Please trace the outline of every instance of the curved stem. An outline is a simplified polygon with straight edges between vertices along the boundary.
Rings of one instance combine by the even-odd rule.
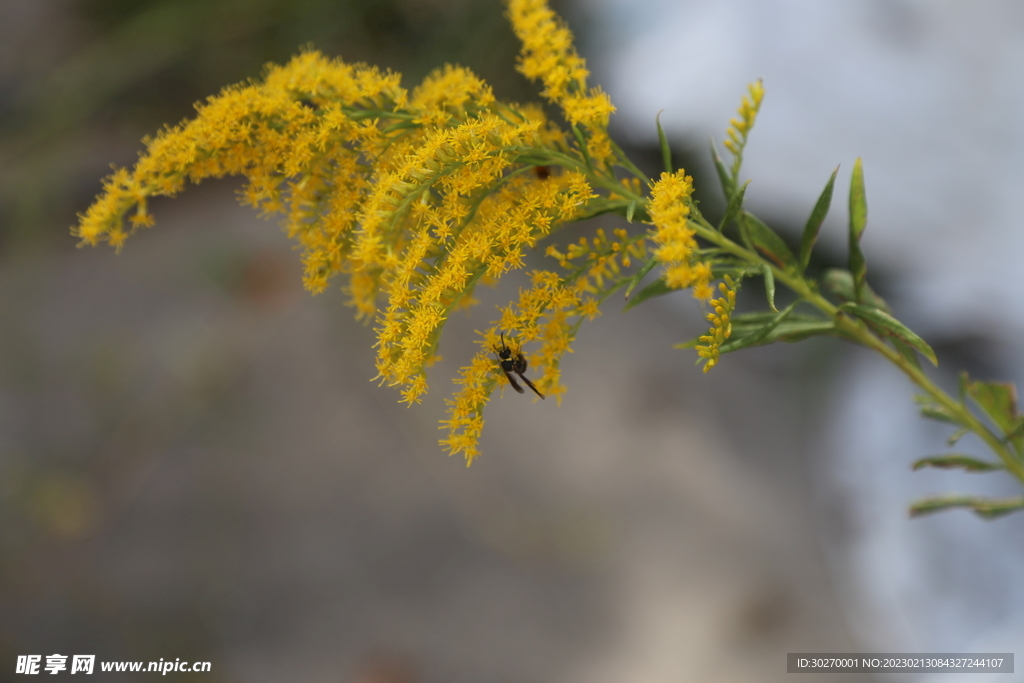
[[[824,297],[803,277],[781,268],[723,235],[697,214],[692,222],[699,236],[732,254],[753,265],[770,267],[776,280],[783,283],[802,299],[817,308],[835,321],[836,329],[849,338],[879,353],[900,369],[908,378],[983,440],[999,458],[1005,468],[1024,485],[1024,463],[1010,450],[999,436],[973,414],[965,404],[954,399],[939,387],[915,364],[911,362],[873,333],[865,323],[842,313],[839,308]]]

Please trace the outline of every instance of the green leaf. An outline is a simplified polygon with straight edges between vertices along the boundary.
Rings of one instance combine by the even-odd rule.
[[[657,263],[655,257],[651,256],[630,280],[625,291],[625,298],[628,300],[632,292],[642,279],[654,268]]]
[[[918,369],[921,369],[918,357],[913,347],[906,343],[897,337],[888,337],[895,349],[899,352],[901,356]]]
[[[762,327],[754,328],[744,328],[744,333],[738,333],[735,326],[731,338],[720,349],[720,353],[728,353],[752,346],[769,344],[779,341],[790,343],[796,342],[814,336],[835,333],[834,325],[828,321],[814,322],[786,320],[779,323],[762,337],[754,339],[750,338]],[[700,342],[698,337],[677,346],[674,348],[692,348]]]
[[[670,147],[663,129],[660,123],[660,118],[661,110],[656,116],[656,124],[663,163],[664,168],[666,173],[673,173],[673,168]]]
[[[738,340],[755,334],[767,324],[776,321],[775,327],[760,343],[770,343],[776,341],[795,342],[816,335],[835,333],[834,323],[830,320],[823,319],[817,316],[793,312],[788,314],[781,322],[777,321],[779,314],[768,311],[740,314],[732,319],[732,337]]]
[[[945,496],[921,500],[913,504],[909,511],[911,516],[918,516],[959,507],[970,509],[983,518],[992,519],[1024,508],[1024,497],[996,499],[988,499],[971,496]]]
[[[811,337],[826,334],[831,334],[835,333],[834,323],[825,321],[817,322],[799,322],[787,321],[780,324],[770,337],[770,341],[776,340],[791,343],[798,342]]]
[[[951,447],[955,445],[961,438],[972,431],[969,427],[963,427],[955,432],[949,437],[947,439],[947,444]]]
[[[751,334],[740,338],[733,338],[723,343],[720,347],[720,353],[727,353],[763,343],[794,309],[800,301],[795,301],[760,328]]]
[[[923,417],[953,424],[960,425],[960,418],[956,415],[944,407],[936,404],[924,405],[920,407],[920,411]]]
[[[967,371],[962,370],[959,375],[958,388],[958,396],[961,404],[965,403],[967,397],[969,385],[970,384],[969,375]]]
[[[925,394],[919,394],[914,397],[915,402],[920,406],[920,411],[923,417],[949,423],[962,427],[969,427],[963,423],[962,418],[959,414],[936,402],[932,396]]]
[[[578,145],[580,151],[587,167],[591,169],[593,168],[591,160],[589,155],[587,142],[581,130],[576,125],[572,125],[571,129]]]
[[[669,287],[662,278],[658,278],[650,283],[638,292],[636,296],[628,300],[624,310],[628,310],[650,299],[677,291]]]
[[[845,270],[833,268],[825,271],[822,278],[822,284],[828,291],[834,294],[843,302],[855,302],[855,297],[852,274]]]
[[[855,299],[858,303],[862,302],[862,293],[866,276],[866,262],[859,243],[862,234],[866,226],[867,214],[866,193],[864,184],[862,160],[858,157],[855,163],[851,179],[849,202],[849,269],[853,276],[854,280]]]
[[[750,182],[749,179],[731,197],[725,212],[718,226],[718,231],[722,232],[736,216],[742,208],[745,191]]]
[[[847,303],[840,306],[841,310],[851,313],[865,322],[874,329],[884,335],[891,335],[910,345],[937,366],[937,359],[934,352],[926,342],[890,314],[878,308],[864,305]]]
[[[735,194],[736,190],[735,182],[720,156],[712,140],[710,147],[712,157],[724,196],[728,202]]]
[[[1024,453],[1024,418],[1017,413],[1017,401],[1015,385],[1011,383],[988,382],[976,381],[968,383],[967,393],[974,401],[1002,431],[1006,440],[1011,442],[1018,454]]]
[[[731,318],[731,323],[734,329],[741,329],[750,330],[759,328],[764,324],[773,320],[778,316],[778,312],[764,311],[758,311],[737,315]],[[802,322],[815,323],[826,322],[831,325],[831,321],[818,316],[794,312],[787,316],[786,320],[790,322]]]
[[[762,271],[768,304],[772,311],[779,312],[774,303],[775,293],[775,286],[774,275],[770,267],[766,264],[762,264]]]
[[[1013,432],[1017,425],[1016,391],[1013,383],[988,382],[976,381],[970,383],[968,387],[968,393],[975,402],[1006,435]]]
[[[856,296],[853,277],[849,271],[841,269],[828,269],[823,275],[823,284],[826,289],[834,294],[843,302],[856,302]],[[871,289],[866,282],[862,294],[863,299],[861,303],[875,307],[887,312],[892,313],[887,303]]]
[[[927,467],[932,467],[942,469],[963,469],[969,472],[984,472],[1003,469],[1003,465],[996,463],[981,460],[966,454],[955,453],[946,455],[932,456],[919,459],[913,464],[912,469],[917,470]]]
[[[1013,429],[1007,433],[1005,438],[1012,443],[1016,449],[1018,454],[1024,454],[1024,417],[1018,416]]]
[[[744,211],[739,214],[739,221],[742,232],[753,248],[781,268],[788,270],[796,270],[797,262],[790,249],[778,235],[756,217],[748,212]]]
[[[809,263],[812,250],[823,222],[828,213],[833,193],[834,183],[839,169],[838,165],[818,199],[809,217],[802,235],[799,256],[800,271],[804,271]]]
[[[632,223],[635,212],[637,208],[638,204],[637,200],[633,200],[628,203],[626,214],[626,219],[628,223]]]

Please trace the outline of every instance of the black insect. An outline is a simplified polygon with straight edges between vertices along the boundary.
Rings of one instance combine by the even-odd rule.
[[[502,333],[501,338],[501,346],[494,348],[502,370],[515,391],[521,394],[526,392],[516,380],[513,374],[517,375],[532,390],[542,399],[546,398],[524,374],[527,368],[527,360],[519,348],[514,350],[506,345]]]

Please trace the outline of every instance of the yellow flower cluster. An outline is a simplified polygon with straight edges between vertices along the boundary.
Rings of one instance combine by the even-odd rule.
[[[478,442],[483,425],[482,411],[501,376],[496,354],[503,333],[509,346],[517,350],[523,341],[542,340],[539,353],[527,359],[529,368],[538,373],[535,383],[544,393],[560,401],[565,389],[560,383],[559,362],[575,335],[576,328],[570,319],[578,314],[582,303],[582,283],[566,284],[558,274],[550,271],[532,271],[530,275],[532,287],[520,291],[519,301],[504,308],[502,318],[493,324],[478,342],[481,347],[469,366],[462,368],[460,376],[455,382],[463,387],[449,402],[449,419],[442,421],[441,428],[448,429],[449,435],[439,443],[452,454],[463,453],[468,465],[479,455]]]
[[[650,238],[659,246],[654,252],[654,258],[665,266],[664,279],[669,288],[677,289],[691,287],[694,297],[703,301],[710,300],[714,292],[711,286],[712,270],[710,262],[698,260],[698,249],[694,230],[688,226],[692,190],[692,178],[680,170],[673,173],[663,173],[652,188],[649,213],[656,228]]]
[[[702,371],[707,372],[718,363],[720,352],[720,347],[731,334],[731,315],[735,307],[737,284],[730,276],[726,275],[723,283],[718,283],[722,296],[711,301],[714,312],[707,315],[707,320],[713,324],[708,334],[700,337],[699,341],[703,343],[695,347],[700,357],[707,360]]]
[[[475,209],[472,222],[466,224],[466,215],[455,213],[461,223],[454,224],[453,213],[424,207],[420,210],[419,229],[387,280],[390,297],[378,331],[378,371],[381,378],[391,384],[403,384],[415,378],[414,391],[407,392],[402,400],[415,401],[426,388],[423,369],[435,352],[441,327],[450,311],[466,297],[481,278],[495,280],[506,272],[523,266],[523,250],[532,246],[555,226],[572,218],[593,194],[584,178],[577,173],[563,173],[541,180],[531,173],[504,178],[504,182],[484,198]],[[432,259],[427,259],[440,245],[445,250]]]
[[[286,231],[302,245],[306,288],[320,293],[334,274],[348,273],[350,299],[361,317],[378,316],[378,378],[389,384],[403,386],[403,401],[416,402],[426,389],[424,369],[435,355],[440,330],[453,307],[466,302],[479,279],[495,280],[509,270],[522,267],[523,252],[559,224],[573,218],[594,192],[580,173],[546,171],[543,178],[517,158],[534,150],[564,149],[564,134],[547,123],[540,109],[497,104],[488,86],[466,69],[448,66],[431,74],[411,95],[400,87],[398,75],[328,59],[316,52],[305,52],[284,66],[271,68],[263,82],[229,87],[198,108],[198,116],[154,137],[133,170],[119,169],[105,181],[104,192],[81,218],[75,233],[90,245],[105,240],[119,248],[131,230],[154,223],[146,208],[149,196],[175,194],[188,181],[239,173],[248,179],[243,200],[267,212],[284,212]],[[388,296],[383,312],[378,311],[378,293]],[[128,231],[121,218],[134,206]]]
[[[633,258],[642,259],[645,254],[645,235],[630,237],[627,231],[621,228],[613,230],[614,239],[610,239],[603,229],[599,228],[591,240],[581,236],[578,243],[568,245],[564,253],[555,245],[547,246],[546,255],[558,259],[560,266],[565,269],[577,269],[571,280],[581,279],[583,283],[583,290],[590,293],[598,294],[604,291],[606,279],[615,279],[620,275],[623,268],[631,268]],[[584,260],[582,266],[577,266],[573,261]]]
[[[608,188],[616,152],[606,131],[612,103],[602,90],[587,87],[587,67],[573,46],[571,33],[543,0],[506,0],[514,30],[523,42],[518,68],[528,77],[542,80],[544,96],[559,106],[574,130],[571,136],[547,120],[541,108],[497,102],[489,86],[466,69],[449,65],[435,71],[410,93],[401,86],[400,75],[306,51],[282,66],[270,66],[264,79],[231,86],[197,106],[196,116],[145,140],[146,148],[133,168],[115,170],[103,183],[103,191],[72,230],[87,245],[106,241],[119,250],[132,231],[154,224],[148,209],[149,197],[176,195],[187,183],[230,175],[245,176],[242,200],[267,214],[283,214],[284,229],[301,247],[305,286],[315,294],[324,290],[332,276],[346,275],[346,288],[358,317],[375,321],[378,381],[400,387],[403,402],[416,403],[427,390],[426,367],[436,359],[441,331],[452,310],[472,303],[475,286],[524,267],[524,254],[559,226],[618,196],[613,188],[599,199],[591,184]],[[481,336],[479,352],[461,373],[442,444],[471,462],[477,455],[484,406],[503,376],[496,354],[502,335],[518,358],[523,343],[534,343],[527,366],[538,387],[559,401],[564,393],[559,366],[582,321],[598,316],[600,302],[630,279],[622,271],[645,257],[645,236],[619,230],[549,252],[565,272],[533,271],[530,283]],[[693,233],[687,227],[691,178],[672,174],[655,185],[652,203],[658,260],[666,264],[669,284],[709,291],[710,268],[694,260]],[[639,181],[622,181],[623,195],[639,202]]]
[[[137,209],[130,218],[131,230],[154,223],[146,208],[148,196],[174,195],[184,187],[185,181],[244,174],[249,181],[244,194],[247,201],[269,212],[285,209],[283,199],[289,189],[298,215],[291,216],[289,226],[306,248],[308,287],[318,289],[316,262],[337,260],[332,255],[347,250],[352,219],[346,218],[367,184],[357,162],[360,153],[379,151],[386,142],[377,127],[347,116],[347,108],[392,109],[404,105],[405,93],[398,85],[398,75],[382,73],[375,68],[332,61],[315,52],[306,52],[284,67],[271,68],[264,83],[230,86],[199,107],[196,118],[165,130],[145,141],[147,148],[133,170],[119,169],[104,181],[104,192],[80,219],[75,234],[91,245],[104,240],[119,248],[127,236],[122,219],[131,208]],[[307,217],[328,213],[314,224]],[[329,186],[331,191],[326,199],[320,193]],[[313,208],[310,203],[330,204]]]
[[[518,66],[518,70],[531,80],[539,80],[544,84],[543,96],[561,108],[569,124],[586,127],[588,155],[597,162],[605,162],[612,157],[612,145],[607,130],[610,115],[616,110],[608,96],[599,88],[587,88],[588,71],[584,60],[574,48],[572,32],[547,5],[546,0],[508,0],[508,15],[514,31],[522,43]]]
[[[727,131],[728,139],[723,142],[724,146],[735,155],[739,155],[745,145],[749,132],[753,126],[764,96],[763,82],[759,80],[748,86],[749,97],[745,94],[737,111],[738,117],[730,118],[730,126]]]
[[[463,367],[457,383],[463,388],[449,403],[449,418],[441,423],[450,434],[439,442],[452,454],[463,453],[468,465],[479,453],[477,444],[483,425],[482,410],[502,376],[495,356],[503,335],[507,344],[518,351],[521,342],[540,341],[540,349],[526,360],[537,385],[544,393],[560,401],[566,390],[561,383],[560,363],[584,320],[591,320],[600,314],[599,303],[624,282],[621,269],[630,267],[632,259],[642,260],[645,255],[645,239],[643,235],[630,237],[625,229],[615,229],[612,240],[600,228],[591,240],[581,237],[578,244],[570,244],[565,254],[554,245],[547,247],[546,254],[559,260],[559,266],[569,272],[563,277],[551,271],[534,271],[530,274],[532,287],[520,291],[519,300],[503,309],[501,318],[493,323],[478,342],[482,346],[469,366]]]

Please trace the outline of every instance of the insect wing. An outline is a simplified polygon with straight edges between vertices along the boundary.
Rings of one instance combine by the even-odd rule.
[[[527,377],[520,373],[517,373],[522,380],[542,399],[545,399],[545,397]],[[519,393],[523,393],[522,391]]]
[[[528,378],[524,374],[528,366],[525,356],[521,352],[516,354],[513,364],[513,369],[520,379],[528,385],[540,398],[544,399],[545,397]]]
[[[516,392],[522,394],[526,392],[518,383],[511,372],[503,368],[503,372],[511,385]],[[529,385],[529,380],[525,380],[525,377],[524,379]],[[530,384],[530,385],[532,389],[532,384]]]

